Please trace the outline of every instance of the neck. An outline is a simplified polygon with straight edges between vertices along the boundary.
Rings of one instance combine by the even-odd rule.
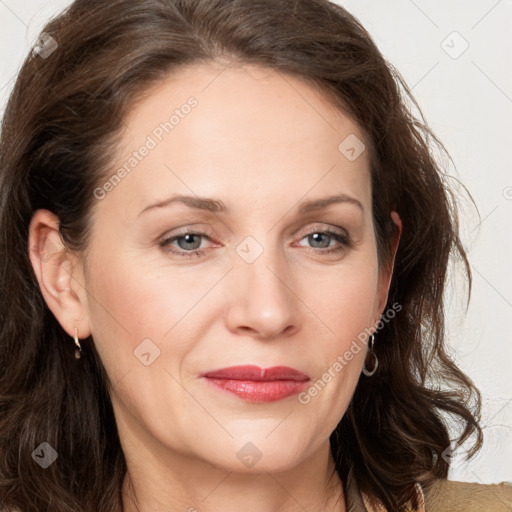
[[[294,468],[277,473],[267,472],[236,473],[224,470],[202,461],[174,453],[163,461],[161,452],[159,457],[153,457],[150,452],[140,453],[140,446],[136,457],[125,450],[128,470],[125,477],[122,493],[123,501],[123,512],[148,512],[156,510],[164,512],[212,512],[220,510],[224,512],[232,512],[249,509],[253,512],[302,512],[306,510],[328,512],[346,512],[342,482],[334,468],[334,464],[328,442],[309,458]]]

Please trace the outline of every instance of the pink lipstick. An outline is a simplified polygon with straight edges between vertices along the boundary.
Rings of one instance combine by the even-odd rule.
[[[244,365],[225,368],[208,372],[202,375],[210,385],[236,395],[243,399],[254,402],[269,402],[283,399],[291,395],[298,394],[307,387],[307,383],[310,379],[307,375],[290,367],[280,366],[265,369],[252,365]]]

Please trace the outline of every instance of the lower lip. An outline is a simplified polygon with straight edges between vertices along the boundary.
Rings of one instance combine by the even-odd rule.
[[[277,401],[299,393],[305,389],[308,385],[307,381],[280,380],[272,381],[250,381],[223,379],[207,378],[208,382],[217,388],[236,395],[241,398],[253,402],[268,402]]]

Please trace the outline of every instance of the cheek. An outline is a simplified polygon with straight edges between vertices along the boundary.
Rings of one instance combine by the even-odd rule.
[[[87,285],[90,297],[89,310],[94,341],[96,347],[111,380],[117,381],[131,369],[139,369],[143,363],[140,359],[142,354],[151,353],[144,358],[159,364],[166,358],[166,347],[172,342],[173,360],[179,360],[188,349],[187,336],[183,336],[182,329],[187,323],[185,318],[204,293],[193,280],[191,273],[170,279],[163,276],[161,272],[151,272],[136,260],[113,253],[94,262],[94,271]],[[180,332],[180,336],[176,336],[175,332]]]
[[[144,265],[135,258],[130,260],[112,253],[108,261],[96,262],[98,268],[113,270],[99,272],[91,278],[91,292],[97,300],[91,302],[90,311],[95,346],[111,383],[111,398],[120,430],[128,429],[125,434],[138,427],[130,423],[135,418],[143,423],[156,439],[173,440],[176,449],[186,444],[187,438],[181,435],[187,431],[187,425],[180,427],[180,421],[186,422],[187,415],[180,415],[180,411],[186,410],[191,417],[205,413],[182,389],[176,378],[181,381],[180,368],[197,342],[198,314],[203,309],[193,307],[206,292],[187,274],[165,276],[163,271],[157,269],[158,265]]]
[[[303,295],[319,318],[329,329],[338,343],[342,345],[367,328],[371,326],[377,299],[378,281],[378,273],[376,259],[366,256],[367,257],[351,258],[337,268],[333,267],[324,269],[321,273],[317,273],[312,280],[310,275],[302,284]]]
[[[303,404],[325,420],[320,427],[323,435],[329,435],[344,414],[357,384],[367,349],[367,329],[371,328],[377,296],[378,274],[376,259],[369,256],[348,260],[336,270],[326,270],[324,275],[317,275],[305,301],[312,309],[320,320],[322,331],[327,334],[318,337],[317,341],[311,349],[320,372],[308,390],[301,398]]]

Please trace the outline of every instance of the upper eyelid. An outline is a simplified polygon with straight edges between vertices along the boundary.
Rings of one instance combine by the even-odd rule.
[[[314,226],[304,231],[299,231],[298,240],[301,240],[305,237],[318,232],[327,233],[329,232],[350,238],[350,236],[347,230],[343,228],[324,224],[324,227]],[[214,235],[206,230],[196,229],[184,227],[183,230],[173,234],[165,235],[160,238],[161,243],[171,240],[174,241],[178,238],[184,237],[188,234],[196,235],[213,241]],[[339,234],[338,230],[343,232]]]
[[[162,239],[167,238],[171,238],[175,236],[179,236],[189,234],[199,234],[214,237],[213,230],[200,228],[193,228],[185,226],[181,228],[175,228],[179,231],[175,233],[167,233],[160,237]],[[305,232],[309,233],[318,229],[318,231],[341,230],[348,234],[348,230],[340,226],[335,226],[329,223],[325,223],[317,222],[310,228],[305,228]],[[301,232],[303,230],[297,230],[297,232]],[[322,226],[321,228],[318,226]]]

